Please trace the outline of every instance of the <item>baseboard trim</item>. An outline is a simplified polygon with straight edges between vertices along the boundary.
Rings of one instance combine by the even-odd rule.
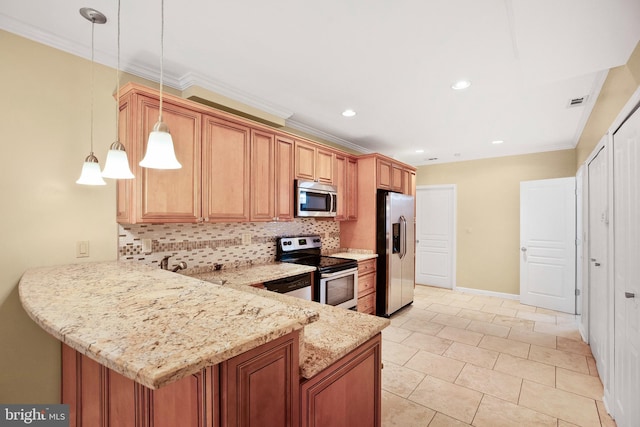
[[[454,290],[455,291],[466,293],[479,295],[496,297],[513,300],[519,300],[519,295],[499,292],[484,290],[472,288],[459,287],[455,287]]]

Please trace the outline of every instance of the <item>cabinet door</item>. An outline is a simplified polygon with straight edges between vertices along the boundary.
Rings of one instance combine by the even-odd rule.
[[[203,393],[204,387],[204,376],[201,371],[200,373],[186,377],[156,390],[145,389],[148,394],[148,400],[145,406],[149,409],[142,412],[150,413],[150,425],[154,427],[173,427],[177,426],[192,427],[205,427],[205,402]]]
[[[334,156],[334,152],[318,148],[317,152],[316,163],[316,180],[324,183],[333,184],[334,174],[333,176]]]
[[[358,172],[357,159],[353,158],[348,158],[347,161],[346,188],[347,186],[346,199],[346,220],[353,220],[357,219],[358,206],[357,202],[358,196]]]
[[[125,146],[130,168],[135,174],[137,163],[133,161],[140,158],[136,153],[138,148],[130,142],[134,140],[131,136],[134,130],[129,120],[132,109],[130,105],[130,96],[120,101],[119,110],[119,140],[123,143],[129,143]],[[132,207],[133,186],[137,181],[134,179],[116,179],[117,205],[117,219],[118,223],[135,223],[134,213]]]
[[[308,180],[312,181],[315,180],[316,154],[317,150],[315,146],[313,145],[298,141],[295,141],[295,178],[298,179]]]
[[[347,209],[347,160],[345,156],[337,154],[335,157],[334,168],[334,184],[337,188],[337,211],[335,220],[344,220],[348,218],[346,213]]]
[[[402,187],[403,181],[402,183],[403,175],[403,169],[399,165],[393,164],[392,165],[392,176],[391,189],[395,191],[402,191]]]
[[[249,168],[250,160],[250,128],[236,123],[206,116],[204,127],[202,164],[203,170],[203,212],[205,221],[215,222],[248,221],[250,217],[249,209],[250,201],[249,195],[250,172]]]
[[[173,140],[176,156],[183,168],[174,170],[161,170],[142,168],[137,164],[146,151],[148,136],[158,119],[159,103],[157,99],[141,95],[138,97],[137,140],[142,142],[142,149],[136,162],[135,174],[137,183],[137,222],[196,222],[200,217],[201,208],[200,197],[201,169],[200,165],[201,135],[201,114],[168,102],[163,103],[163,120],[169,128]]]
[[[402,189],[401,191],[403,194],[410,195],[410,187],[411,183],[410,172],[409,170],[403,169],[402,172]]]
[[[251,130],[251,184],[250,188],[251,200],[251,221],[270,221],[275,220],[275,175],[274,164],[275,136],[266,132]]]
[[[390,190],[392,183],[392,166],[390,162],[385,161],[381,159],[377,159],[377,188]]]
[[[253,426],[287,427],[299,425],[299,364],[298,357],[299,335],[297,331],[249,351],[220,364],[220,377],[222,394],[221,425],[230,427]]]
[[[276,220],[281,221],[291,221],[294,217],[294,187],[293,183],[294,175],[294,141],[278,136],[276,137],[275,156],[275,210]]]
[[[311,379],[301,384],[301,427],[323,427],[327,426],[342,427],[381,427],[381,366],[380,333],[378,335]]]

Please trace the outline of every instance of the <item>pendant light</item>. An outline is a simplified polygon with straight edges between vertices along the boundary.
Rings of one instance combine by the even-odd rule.
[[[120,0],[118,0],[117,5],[117,57],[116,80],[116,139],[110,146],[105,163],[105,166],[102,172],[102,176],[106,178],[117,179],[132,179],[134,176],[130,169],[127,154],[124,146],[119,140],[119,103],[118,99],[120,88]]]
[[[99,163],[93,152],[93,123],[94,83],[94,28],[96,23],[103,24],[106,22],[106,17],[100,12],[90,8],[82,8],[79,13],[92,23],[91,44],[91,135],[90,139],[91,149],[90,154],[85,159],[80,177],[75,183],[85,185],[106,185],[106,183],[102,178]]]
[[[163,76],[164,32],[164,0],[161,0],[161,41],[160,84],[159,111],[159,117],[153,128],[149,135],[147,146],[146,153],[139,165],[146,168],[159,169],[180,169],[182,166],[176,158],[172,139],[168,126],[162,120],[163,94]]]

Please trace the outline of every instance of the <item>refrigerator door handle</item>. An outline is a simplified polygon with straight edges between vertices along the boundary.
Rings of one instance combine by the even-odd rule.
[[[401,232],[401,243],[402,247],[400,255],[400,259],[404,258],[406,254],[407,248],[407,244],[406,240],[407,236],[407,222],[405,217],[404,216],[400,216],[400,220],[403,228]]]

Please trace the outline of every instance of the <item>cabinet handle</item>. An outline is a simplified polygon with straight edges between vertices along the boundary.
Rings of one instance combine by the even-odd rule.
[[[599,267],[601,264],[596,262],[594,265],[595,267]]]
[[[635,293],[629,292],[625,292],[625,298],[635,298]]]

